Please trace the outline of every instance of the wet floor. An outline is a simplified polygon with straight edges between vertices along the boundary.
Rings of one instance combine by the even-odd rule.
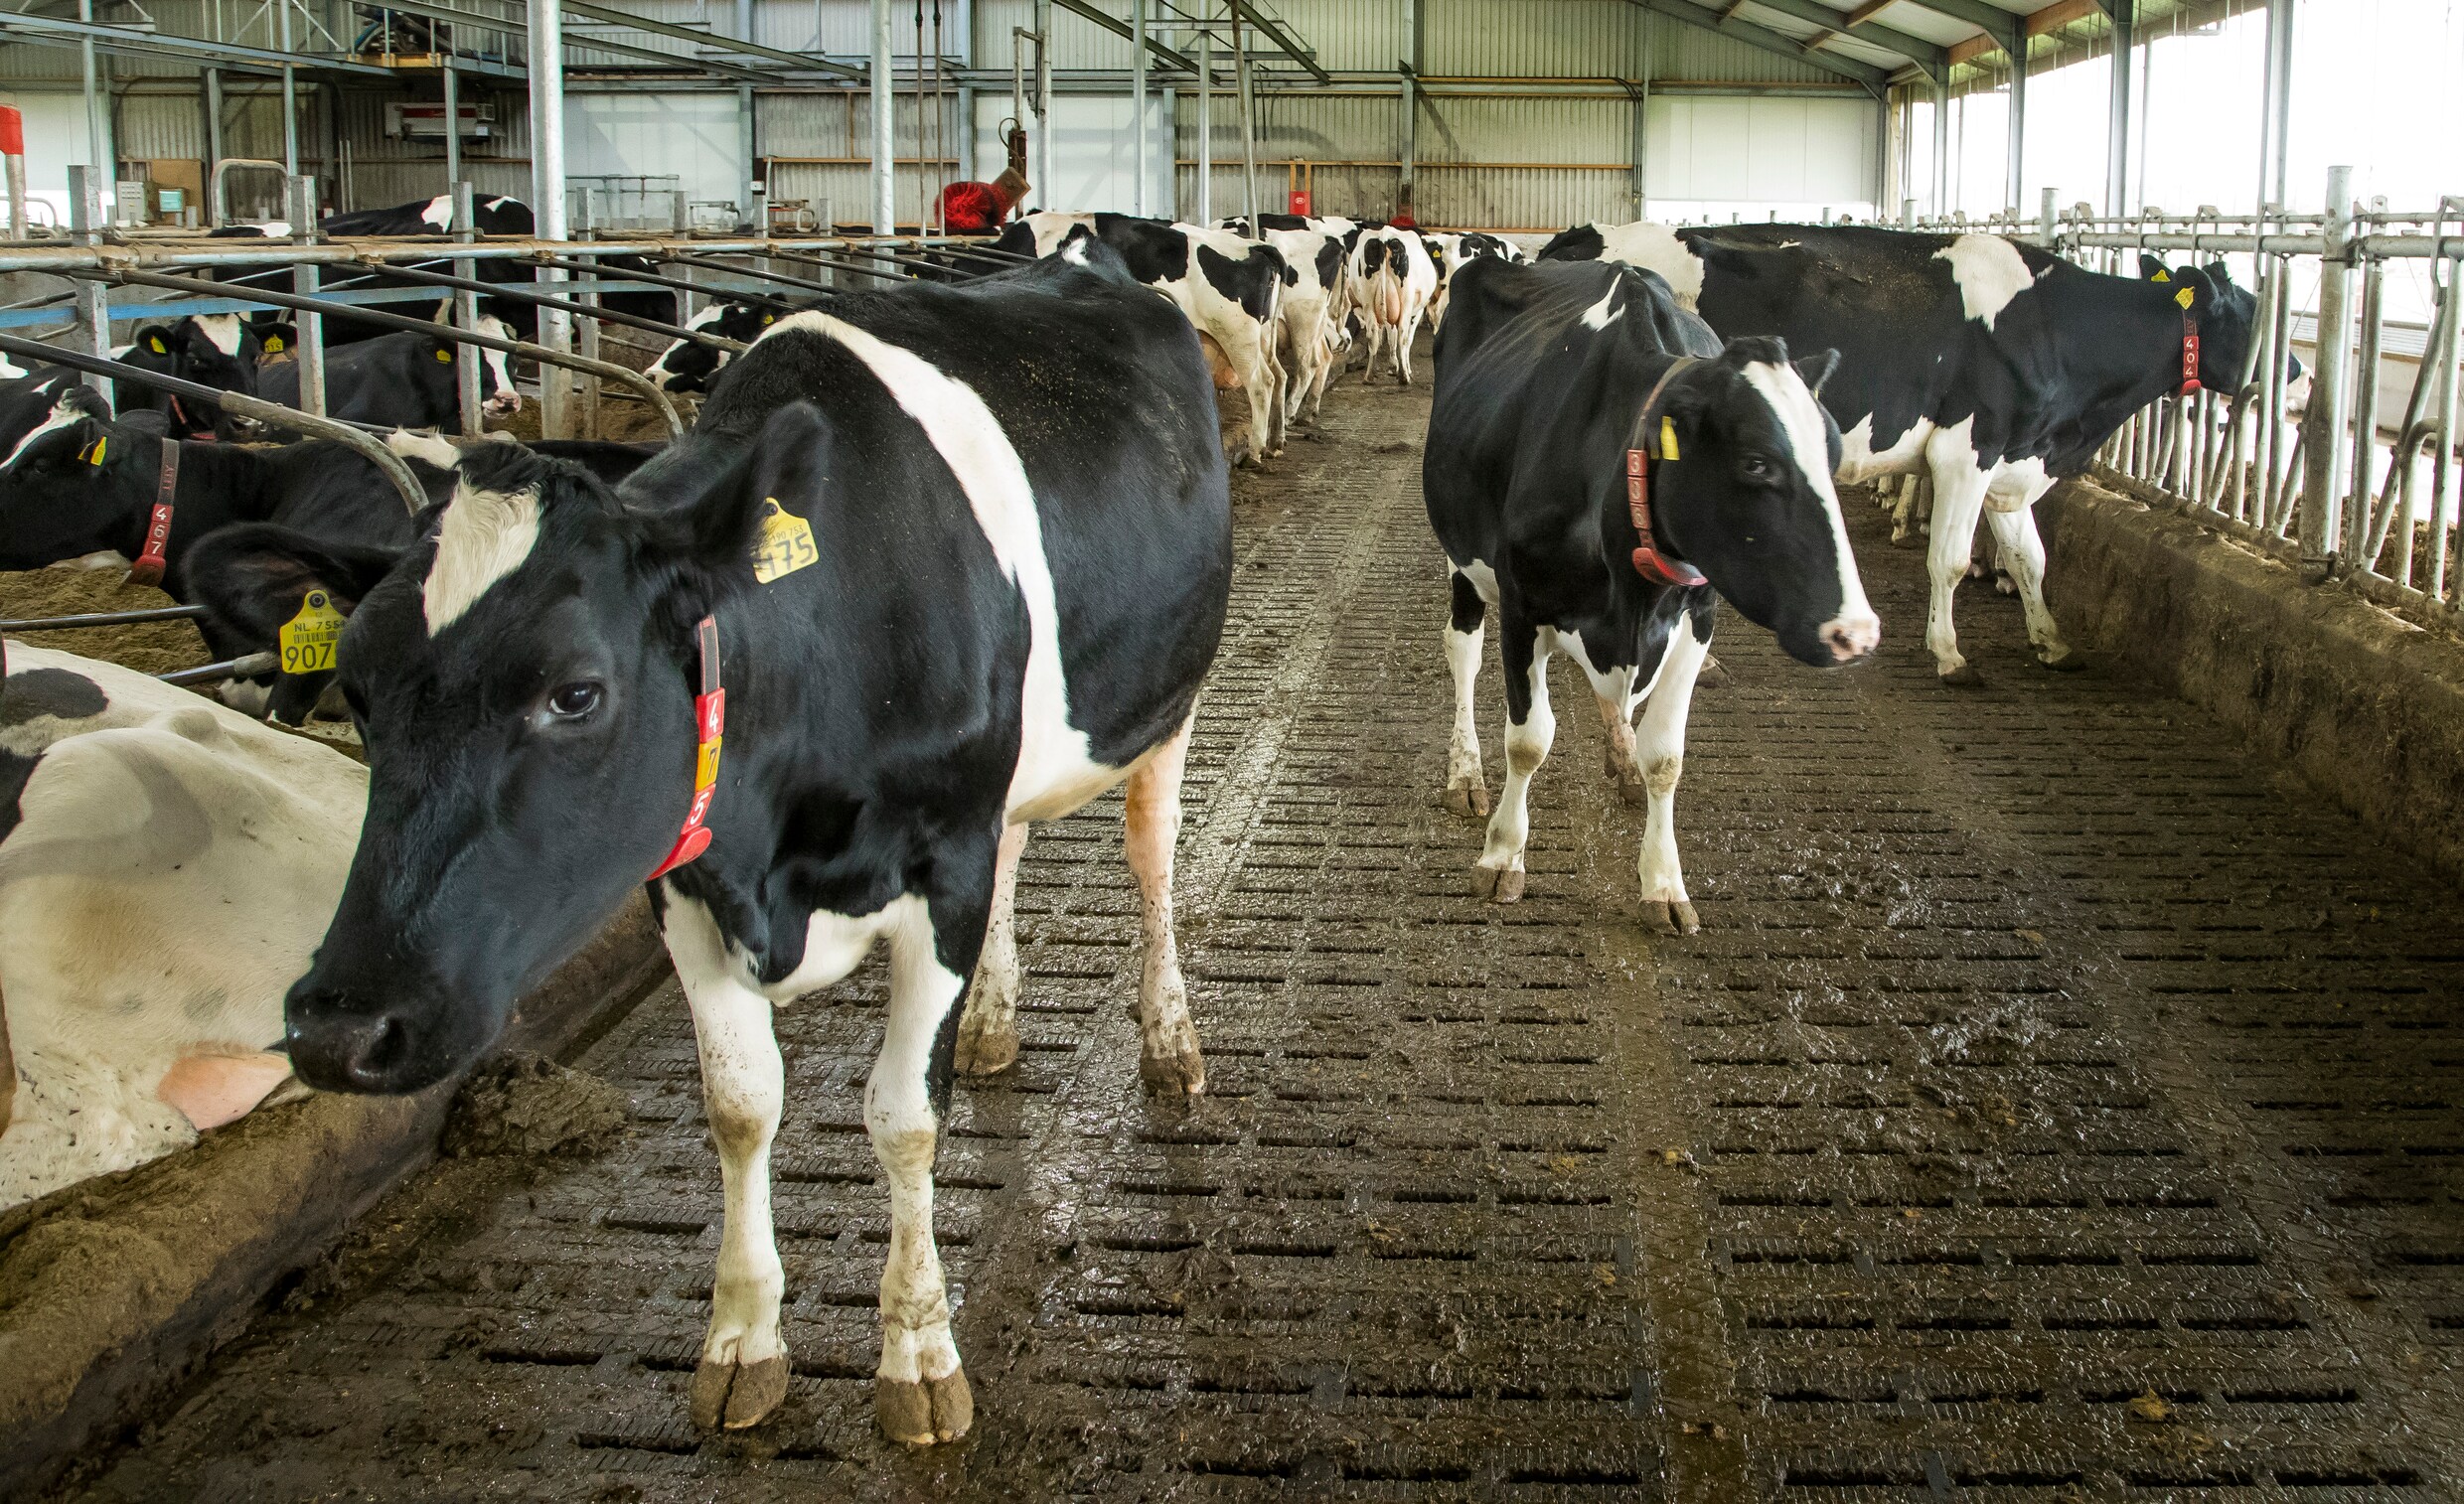
[[[2456,1348],[2464,1338],[2464,931],[2452,892],[2256,765],[2201,715],[2098,670],[2058,677],[2031,667],[2012,603],[1963,592],[1962,637],[1988,687],[1944,691],[1923,653],[1920,566],[1853,498],[1852,524],[1887,636],[1881,662],[1842,675],[1803,670],[1730,614],[1716,646],[1735,682],[1698,695],[1678,815],[1701,936],[1653,943],[1638,928],[1633,858],[1642,820],[1607,787],[1589,697],[1561,663],[1558,752],[1537,780],[1527,900],[1501,909],[1468,896],[1479,830],[1444,813],[1444,581],[1417,491],[1426,392],[1345,388],[1271,475],[1242,478],[1234,609],[1193,751],[1181,862],[1182,941],[1212,1085],[1196,1111],[1149,1107],[1137,1086],[1135,887],[1120,861],[1117,800],[1035,832],[1019,883],[1025,1052],[1005,1079],[957,1089],[941,1155],[938,1226],[979,1420],[963,1446],[903,1455],[874,1438],[868,1379],[886,1209],[858,1113],[883,992],[876,971],[781,1013],[791,1102],[775,1161],[795,1383],[783,1413],[753,1433],[704,1440],[683,1418],[720,1225],[688,1017],[670,988],[600,1041],[585,1064],[632,1093],[631,1138],[601,1160],[515,1176],[450,1165],[387,1207],[342,1274],[263,1321],[88,1488],[94,1500],[537,1499],[2389,1500],[2446,1499],[2464,1468]],[[1481,705],[1492,780],[1502,768],[1493,649]]]

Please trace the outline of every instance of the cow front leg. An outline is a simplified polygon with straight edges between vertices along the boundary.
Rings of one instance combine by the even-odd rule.
[[[699,902],[671,894],[664,919],[665,937],[689,1000],[698,1048],[707,1125],[721,1167],[724,1222],[712,1289],[710,1321],[689,1396],[690,1420],[700,1430],[754,1427],[783,1401],[788,1387],[789,1361],[780,1331],[783,1271],[775,1248],[770,1201],[769,1152],[783,1111],[784,1067],[774,1034],[771,1001],[737,978],[715,922]]]
[[[1515,902],[1522,896],[1525,884],[1524,856],[1528,833],[1528,786],[1553,746],[1555,723],[1549,700],[1546,673],[1555,637],[1545,629],[1535,630],[1501,613],[1501,650],[1510,718],[1504,736],[1508,773],[1495,811],[1487,827],[1485,849],[1475,868],[1473,894],[1501,904]]]
[[[1973,455],[1964,453],[1952,457],[1947,464],[1938,456],[1934,462],[1934,512],[1928,543],[1929,605],[1925,643],[1935,659],[1940,681],[1948,685],[1971,686],[1982,682],[1981,677],[1958,651],[1952,615],[1954,592],[1968,571],[1974,535],[1984,496],[1986,477],[1974,464]]]
[[[1180,793],[1191,725],[1186,721],[1171,739],[1152,753],[1130,776],[1125,796],[1125,854],[1141,891],[1144,963],[1139,1003],[1142,1078],[1151,1094],[1196,1098],[1205,1091],[1205,1069],[1187,1003],[1186,988],[1177,957],[1171,888],[1176,844],[1181,820]]]
[[[1461,572],[1451,572],[1451,613],[1445,636],[1445,652],[1454,687],[1455,703],[1448,755],[1448,777],[1443,799],[1447,809],[1463,818],[1488,816],[1490,808],[1482,767],[1475,712],[1475,683],[1482,658],[1484,642],[1485,604],[1471,580]]]
[[[2046,552],[2030,505],[2011,512],[1989,511],[1985,517],[1997,543],[2001,566],[2007,571],[2021,599],[2030,639],[2040,663],[2052,670],[2067,672],[2084,668],[2084,662],[2065,641],[2042,595]]]
[[[1676,625],[1634,734],[1635,756],[1646,792],[1646,825],[1637,865],[1645,923],[1666,933],[1695,934],[1701,926],[1684,884],[1674,825],[1674,797],[1681,775],[1691,697],[1700,668],[1707,658],[1711,623],[1688,614]]]
[[[969,989],[955,1047],[954,1068],[962,1074],[976,1077],[993,1076],[1014,1064],[1019,1048],[1014,1015],[1023,984],[1014,936],[1014,887],[1018,864],[1029,828],[1023,822],[1005,826],[999,846],[991,911],[984,947]]]
[[[942,963],[933,917],[923,900],[910,896],[896,901],[904,909],[889,927],[891,980],[887,1024],[864,1096],[864,1123],[890,1194],[890,1240],[878,1293],[882,1348],[875,1384],[876,1417],[885,1434],[911,1446],[954,1441],[972,1425],[973,1399],[952,1334],[946,1286],[933,1235],[933,1162],[938,1139],[928,1081],[935,1041],[962,990],[962,978]],[[966,929],[963,915],[947,928]],[[987,911],[978,907],[975,919],[980,926]]]

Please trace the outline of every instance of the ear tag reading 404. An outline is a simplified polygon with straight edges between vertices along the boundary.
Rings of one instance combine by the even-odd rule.
[[[818,552],[809,523],[803,518],[785,512],[775,498],[765,498],[753,558],[754,575],[759,583],[766,584],[818,562]]]
[[[278,631],[282,673],[290,675],[302,675],[334,669],[336,647],[348,619],[334,608],[325,590],[309,590],[298,613]]]

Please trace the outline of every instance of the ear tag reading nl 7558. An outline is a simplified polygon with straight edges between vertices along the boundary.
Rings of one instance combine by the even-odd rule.
[[[336,647],[348,619],[334,608],[325,590],[309,590],[297,615],[281,627],[278,633],[282,672],[289,675],[304,675],[333,669]]]
[[[754,575],[759,583],[767,584],[819,561],[810,523],[801,517],[785,512],[775,498],[765,498],[759,527],[759,537],[753,552]]]

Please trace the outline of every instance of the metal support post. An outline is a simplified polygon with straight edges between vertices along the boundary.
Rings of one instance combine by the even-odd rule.
[[[2440,327],[2436,350],[2424,353],[2436,362],[2432,394],[2434,425],[2432,462],[2429,594],[2444,600],[2448,574],[2448,533],[2455,522],[2457,509],[2453,454],[2457,431],[2459,333],[2464,321],[2464,265],[2453,259],[2444,259],[2446,316]]]
[[[1653,75],[1656,22],[1647,11],[1638,17],[1642,32],[1642,62],[1634,101],[1634,126],[1632,147],[1631,188],[1636,219],[1648,218],[1648,161],[1650,92]]]
[[[295,179],[299,176],[297,114],[296,69],[287,63],[281,69],[283,108],[284,163],[286,176]],[[278,39],[278,47],[285,55],[292,54],[291,12],[293,0],[276,0]],[[322,406],[313,410],[321,414]]]
[[[454,194],[462,180],[459,126],[459,90],[457,71],[448,63],[441,69],[446,126],[445,162],[448,194]],[[463,222],[457,209],[456,226],[462,226]]]
[[[1413,211],[1417,158],[1417,130],[1418,122],[1417,77],[1419,65],[1418,30],[1418,5],[1415,0],[1403,0],[1402,26],[1407,56],[1399,69],[1399,179],[1395,201],[1395,213],[1399,216]]]
[[[223,129],[224,98],[221,69],[206,69],[203,75],[204,93],[206,159],[204,163],[206,184],[211,184],[215,179],[218,165],[224,156]],[[209,204],[199,207],[200,223],[212,224],[211,191],[205,195]]]
[[[1057,190],[1053,149],[1053,100],[1051,55],[1052,22],[1050,0],[1033,0],[1033,21],[1036,44],[1035,113],[1036,117],[1034,186],[1041,199],[1041,208],[1056,210],[1063,207],[1054,196]]]
[[[322,314],[301,309],[295,313],[297,337],[295,359],[299,367],[299,409],[315,417],[326,414],[325,356],[322,334]],[[295,243],[304,246],[318,243],[317,183],[312,176],[294,175],[288,179],[287,212]],[[318,292],[320,268],[314,263],[302,261],[293,266],[293,290],[298,296],[313,297]]]
[[[1214,225],[1212,198],[1212,55],[1211,5],[1201,4],[1200,26],[1197,32],[1198,93],[1197,98],[1195,223],[1209,226]]]
[[[1260,207],[1258,202],[1254,105],[1251,68],[1238,8],[1231,11],[1245,178],[1245,214],[1249,217],[1253,230],[1259,227]]]
[[[486,354],[475,346],[456,346],[457,402],[462,434],[477,437],[484,429],[483,413],[482,363]],[[457,180],[452,186],[452,222],[457,240],[467,245],[475,241],[475,192],[471,183]],[[475,332],[478,325],[478,294],[466,289],[454,293],[455,324]],[[466,279],[476,279],[476,260],[458,257],[453,264],[453,275]]]
[[[872,221],[876,234],[889,235],[895,232],[894,140],[894,114],[892,25],[889,0],[871,0],[872,33],[870,69]]]
[[[105,183],[116,179],[116,165],[109,135],[107,103],[98,84],[98,65],[93,35],[89,31],[80,38],[83,100],[86,118],[88,163],[102,170]],[[78,20],[89,27],[93,22],[92,0],[78,0]]]
[[[2290,72],[2292,62],[2293,0],[2267,0],[2267,46],[2263,89],[2260,146],[2260,178],[2258,199],[2261,204],[2287,205],[2287,133],[2289,125]]]
[[[2329,169],[2325,249],[2321,259],[2314,383],[2303,426],[2304,475],[2298,536],[2305,580],[2314,584],[2330,571],[2341,534],[2337,490],[2344,472],[2343,451],[2350,353],[2351,167],[2334,165]]]
[[[1948,69],[1944,68],[1933,81],[1933,183],[1931,193],[1932,213],[1938,219],[1946,220],[1950,212],[1953,177],[1949,151],[1950,137],[1949,121],[1951,100]]]
[[[1142,218],[1149,214],[1149,179],[1150,175],[1147,0],[1131,0],[1133,44],[1132,83],[1134,160],[1133,214]]]
[[[2106,215],[2118,219],[2128,216],[2128,147],[2131,107],[2131,76],[2135,0],[2105,0],[2112,24],[2108,110],[2108,137],[2106,199]]]
[[[2385,261],[2368,260],[2362,268],[2359,347],[2351,388],[2353,449],[2350,515],[2346,522],[2347,552],[2359,567],[2376,567],[2368,546],[2377,477],[2378,373],[2382,351]],[[2380,199],[2375,206],[2383,211],[2387,201]],[[2408,535],[2402,545],[2409,549]]]
[[[585,374],[579,377],[580,402],[574,438],[598,439],[598,415],[600,403],[600,379],[595,374]],[[585,241],[597,239],[597,188],[585,186],[580,193],[580,220],[573,229],[575,236]],[[585,316],[577,321],[575,353],[588,360],[600,361],[600,321]],[[582,253],[575,258],[589,268],[587,275],[593,290],[580,292],[574,300],[589,307],[599,306],[601,295],[594,289],[599,278],[597,256]]]
[[[530,99],[536,225],[540,239],[567,239],[561,16],[561,0],[528,0]],[[569,375],[565,368],[539,364],[542,437],[553,439],[571,438],[568,414]],[[560,310],[541,309],[539,315],[539,345],[557,354],[571,353],[571,317]],[[561,268],[540,268],[536,279],[548,283],[562,283],[568,276]]]
[[[103,168],[80,164],[68,167],[71,231],[78,243],[91,247],[100,245],[103,221],[100,194]],[[99,358],[111,355],[106,290],[101,282],[80,277],[75,284],[77,322],[86,352]],[[108,378],[89,373],[82,377],[85,385],[104,392]]]
[[[2014,220],[2021,214],[2024,190],[2024,144],[2026,117],[2028,36],[2024,18],[2014,16],[2006,45],[2011,65],[2011,78],[2007,133],[2006,203]]]

